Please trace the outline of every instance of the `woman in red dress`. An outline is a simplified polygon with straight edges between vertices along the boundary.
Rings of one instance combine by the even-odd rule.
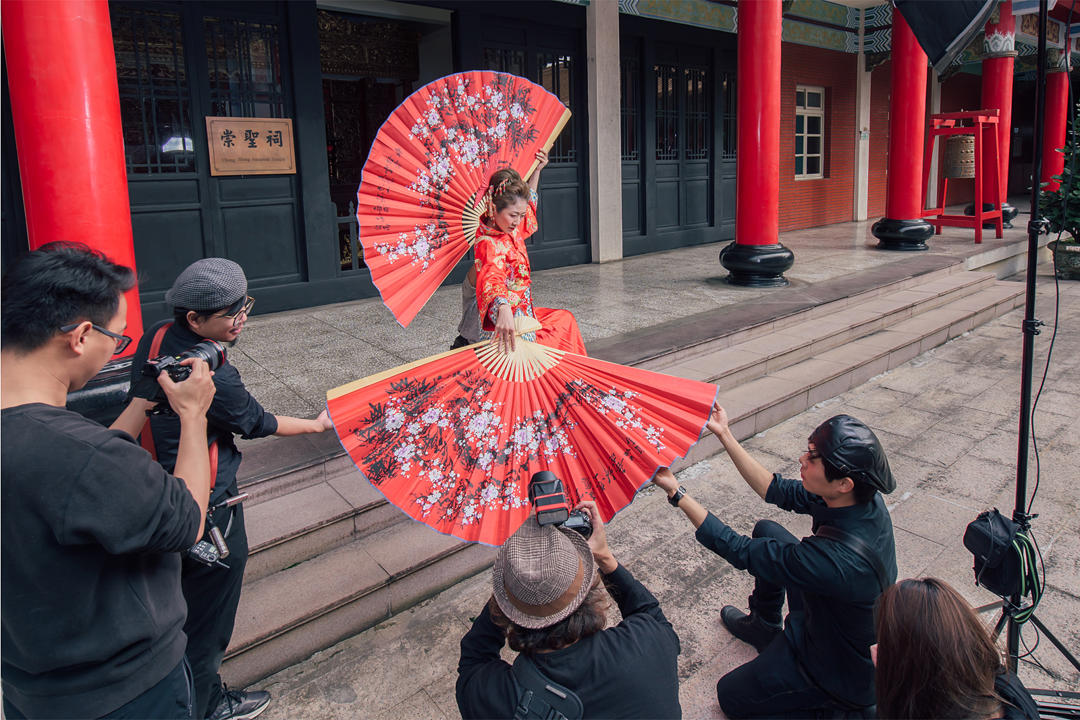
[[[574,315],[568,310],[534,307],[531,296],[531,271],[525,242],[538,228],[536,213],[539,175],[548,162],[548,154],[541,150],[536,153],[538,165],[527,183],[512,169],[499,170],[492,175],[488,185],[489,209],[481,219],[475,244],[476,290],[478,308],[484,330],[493,332],[493,340],[505,353],[515,349],[514,317],[523,315],[535,318],[543,327],[535,333],[522,334],[524,339],[582,355],[587,354]]]

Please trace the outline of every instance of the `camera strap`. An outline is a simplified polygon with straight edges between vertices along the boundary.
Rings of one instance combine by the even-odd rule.
[[[543,719],[548,720],[580,720],[584,715],[583,703],[577,694],[571,690],[552,681],[542,673],[533,661],[522,652],[515,660],[512,667],[512,675],[519,691],[518,702],[513,715],[515,720]]]
[[[880,558],[873,550],[868,543],[856,536],[833,526],[823,525],[815,531],[815,536],[830,539],[846,547],[854,552],[870,565],[874,572],[879,586],[879,592],[883,592],[891,584],[888,579],[888,575]]]
[[[142,447],[147,450],[156,463],[158,459],[149,416],[139,434],[139,440]],[[166,333],[172,326],[173,322],[165,322],[158,327],[151,342],[147,358],[157,358],[160,353],[160,347]],[[218,465],[218,445],[216,440],[208,446],[210,470],[210,489],[213,490],[216,480]]]

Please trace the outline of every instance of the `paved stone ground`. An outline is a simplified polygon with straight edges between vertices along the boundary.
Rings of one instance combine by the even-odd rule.
[[[767,466],[797,476],[796,456],[804,449],[807,435],[819,422],[843,410],[874,426],[888,452],[899,487],[889,498],[896,534],[900,577],[937,576],[955,585],[974,606],[996,599],[973,584],[970,554],[961,546],[964,527],[979,512],[994,505],[1009,515],[1013,507],[1019,400],[1022,310],[1016,310],[746,441],[746,446]],[[458,718],[454,695],[458,642],[490,593],[490,573],[482,573],[405,612],[273,676],[261,684],[276,696],[264,718]],[[608,533],[617,557],[657,595],[683,642],[680,661],[681,701],[687,718],[721,717],[713,692],[717,677],[754,656],[752,648],[732,638],[719,624],[718,611],[724,603],[742,604],[751,587],[751,579],[698,545],[684,516],[669,507],[659,492],[649,489],[612,521]],[[1046,594],[1037,614],[1074,653],[1080,652],[1080,500],[1073,469],[1080,464],[1080,438],[1075,429],[1080,413],[1080,390],[1072,375],[1080,369],[1080,283],[1062,283],[1059,326],[1053,360],[1035,417],[1041,476],[1032,510],[1040,515],[1033,528],[1045,561]],[[770,509],[750,491],[723,454],[686,469],[679,477],[690,493],[738,530],[747,534],[758,517],[777,518],[798,535],[810,533],[808,519]],[[1078,689],[1080,676],[1044,638],[1019,671],[1027,686]],[[1037,388],[1054,324],[1054,281],[1045,274],[1040,277],[1038,315],[1048,325],[1036,340]],[[1037,643],[1035,627],[1026,627],[1022,636],[1029,648]]]

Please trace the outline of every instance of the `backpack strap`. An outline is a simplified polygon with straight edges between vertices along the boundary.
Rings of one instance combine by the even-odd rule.
[[[158,458],[150,421],[148,417],[139,435],[141,446],[148,451],[153,459],[157,462]],[[172,327],[172,322],[163,323],[156,331],[146,357],[152,359],[158,357],[163,339],[168,329]],[[219,454],[218,445],[215,439],[208,447],[210,470],[210,488],[213,489],[215,485],[218,466],[218,458]]]
[[[554,682],[545,676],[528,656],[522,653],[518,655],[512,667],[513,676],[520,691],[518,701],[513,717],[517,720],[539,719],[548,720],[580,720],[584,715],[583,704],[578,695],[571,690]]]
[[[860,538],[854,535],[833,526],[823,525],[816,530],[815,536],[829,539],[845,546],[854,552],[870,565],[876,576],[879,586],[879,592],[883,592],[891,583],[888,580],[888,575],[880,558],[873,550],[870,545]]]

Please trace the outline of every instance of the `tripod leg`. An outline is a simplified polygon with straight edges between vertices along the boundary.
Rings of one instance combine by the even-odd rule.
[[[992,639],[996,642],[1008,619],[1007,613],[1003,610],[995,624],[992,634]]]
[[[1029,619],[1044,635],[1065,657],[1077,670],[1080,670],[1080,662],[1053,634],[1033,613]]]

